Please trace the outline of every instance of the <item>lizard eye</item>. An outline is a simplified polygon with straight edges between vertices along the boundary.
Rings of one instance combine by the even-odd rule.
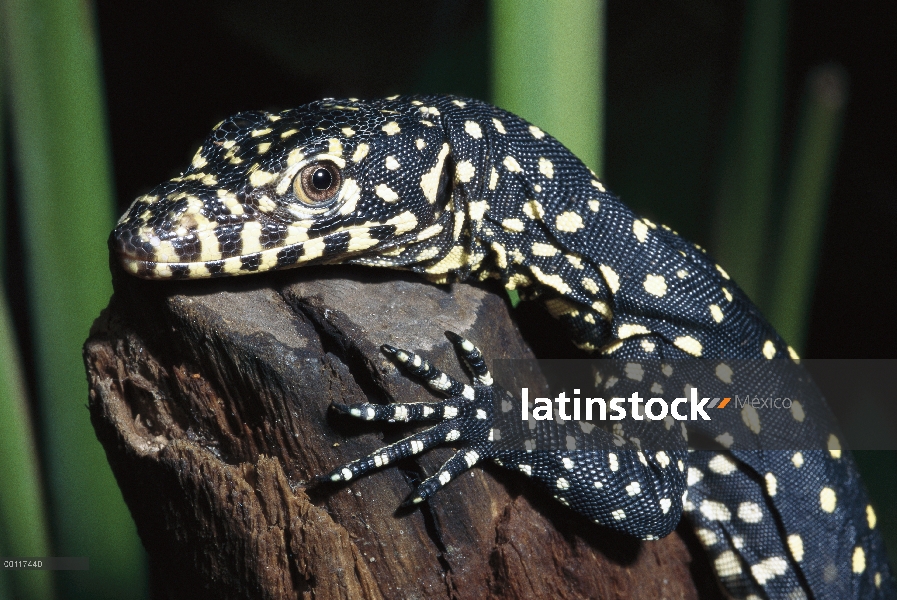
[[[324,161],[311,164],[302,169],[294,181],[294,191],[299,200],[306,204],[313,206],[327,202],[335,197],[339,191],[342,183],[340,171],[336,165],[328,161]]]

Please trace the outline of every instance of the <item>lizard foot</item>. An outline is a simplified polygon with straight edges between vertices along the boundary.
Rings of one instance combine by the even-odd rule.
[[[371,421],[403,422],[438,421],[434,426],[382,448],[362,458],[337,468],[322,478],[333,482],[349,481],[402,458],[415,455],[444,443],[461,442],[465,445],[433,475],[422,482],[403,505],[413,505],[424,501],[458,475],[466,471],[485,458],[492,458],[491,427],[493,420],[493,398],[492,377],[478,348],[468,340],[451,332],[445,332],[474,376],[473,386],[458,381],[439,370],[424,358],[409,351],[385,345],[380,348],[390,356],[410,375],[419,379],[437,393],[447,396],[446,400],[440,402],[398,403],[387,405],[364,403],[349,405],[334,404],[333,408],[340,413]]]

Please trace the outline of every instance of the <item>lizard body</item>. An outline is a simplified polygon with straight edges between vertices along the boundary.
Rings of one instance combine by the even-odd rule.
[[[143,278],[194,278],[243,274],[317,263],[350,263],[413,270],[436,282],[495,278],[527,299],[539,299],[564,325],[578,347],[623,361],[706,359],[730,369],[737,361],[787,363],[801,373],[798,358],[718,264],[670,229],[636,216],[558,141],[518,117],[479,101],[443,96],[419,96],[370,101],[326,100],[279,113],[245,112],[225,120],[214,129],[186,172],[136,199],[113,232],[112,242],[125,269]],[[734,597],[807,598],[889,598],[895,588],[873,513],[848,452],[842,452],[835,427],[821,397],[805,397],[796,409],[713,420],[698,431],[718,442],[718,452],[688,452],[676,429],[661,434],[670,452],[645,453],[628,441],[619,453],[559,451],[536,457],[491,440],[493,383],[478,351],[466,339],[453,339],[477,378],[474,387],[451,380],[418,356],[392,347],[386,349],[406,368],[449,397],[444,403],[337,407],[371,420],[442,420],[436,427],[333,471],[332,479],[346,480],[439,443],[458,440],[467,446],[416,491],[415,501],[421,501],[480,460],[491,459],[524,472],[551,489],[560,500],[591,519],[648,540],[671,532],[683,511],[691,519],[725,589]],[[764,450],[765,436],[808,427],[829,441],[828,447]],[[764,377],[763,368],[749,372],[754,381]],[[647,428],[638,432],[644,442],[651,434]]]

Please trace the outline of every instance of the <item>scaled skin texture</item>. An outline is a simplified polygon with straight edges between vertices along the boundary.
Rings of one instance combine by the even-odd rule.
[[[622,375],[608,379],[647,398],[660,394],[681,395],[687,386],[718,388],[723,396],[776,379],[803,391],[808,380],[796,354],[778,335],[724,271],[702,250],[668,228],[632,214],[579,160],[551,136],[518,117],[479,101],[441,95],[370,100],[324,100],[279,113],[243,112],[216,126],[185,172],[135,200],[112,233],[112,244],[125,270],[147,279],[230,276],[319,263],[350,263],[413,270],[436,282],[494,278],[526,299],[537,299],[562,323],[577,347],[617,360]],[[439,403],[336,407],[361,419],[398,421],[435,420],[435,427],[332,471],[330,479],[345,481],[443,442],[459,445],[459,453],[411,495],[410,502],[420,502],[479,461],[489,459],[530,476],[563,503],[589,519],[646,540],[669,534],[683,514],[692,522],[724,589],[736,598],[893,598],[894,584],[875,519],[849,452],[842,450],[834,420],[818,392],[804,392],[789,410],[758,411],[750,407],[720,410],[711,421],[631,423],[617,430],[570,431],[565,446],[537,444],[556,432],[496,431],[493,403],[504,392],[494,386],[481,356],[470,341],[452,338],[475,375],[473,386],[452,380],[414,353],[388,347],[397,363],[447,398]],[[688,451],[688,436],[710,440],[712,450]],[[782,446],[782,440],[810,440],[799,447]]]

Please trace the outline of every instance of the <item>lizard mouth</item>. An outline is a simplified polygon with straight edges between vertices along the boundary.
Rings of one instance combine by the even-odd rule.
[[[293,232],[285,237],[265,237],[258,234],[257,221],[247,221],[229,230],[222,230],[221,226],[211,230],[189,232],[182,236],[170,236],[167,240],[156,234],[144,234],[123,223],[113,231],[110,243],[123,268],[131,274],[148,279],[203,278],[247,274],[295,267],[299,265],[344,262],[350,257],[359,258],[393,246],[396,240],[386,233],[396,230],[396,225],[389,225],[384,229],[366,226],[347,227],[309,239],[307,229]]]

